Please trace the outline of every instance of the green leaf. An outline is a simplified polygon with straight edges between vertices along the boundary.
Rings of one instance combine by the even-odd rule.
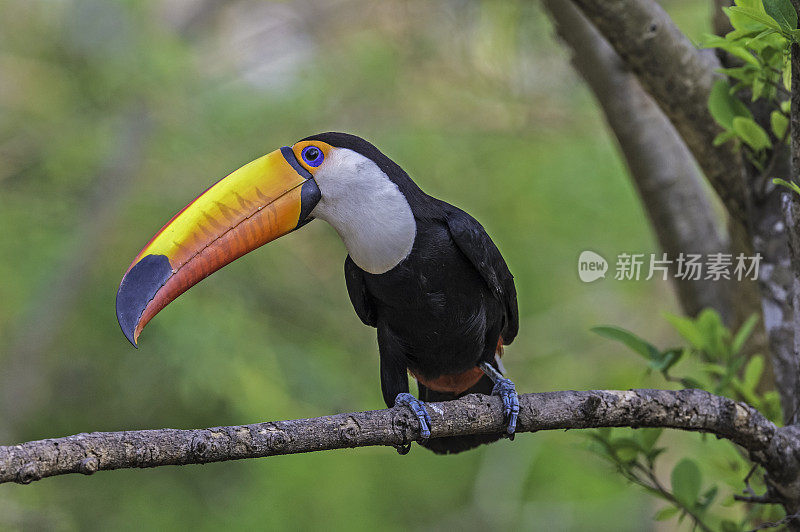
[[[702,38],[699,43],[699,46],[704,48],[713,47],[721,47],[726,45],[731,42],[723,37],[713,34],[704,34]]]
[[[784,52],[788,52],[787,40],[779,33],[774,34],[766,37],[761,41],[754,41],[757,54],[761,57],[766,64],[778,70],[782,69],[784,57]]]
[[[593,440],[593,444],[589,446],[589,450],[612,462],[616,462],[616,459],[608,438],[602,436],[596,433],[589,433],[588,436]]]
[[[721,532],[740,532],[744,529],[732,520],[724,519],[720,522],[720,528]]]
[[[709,391],[713,387],[712,383],[704,378],[705,382],[702,382],[699,380],[700,376],[698,378],[684,377],[680,379],[681,384],[684,388],[691,389],[691,388],[705,390]]]
[[[702,333],[691,319],[667,313],[664,314],[665,318],[682,337],[689,341],[692,346],[699,349],[705,348],[705,340]]]
[[[783,114],[776,110],[771,113],[770,118],[770,122],[772,131],[775,136],[779,139],[784,138],[789,122],[788,118]]]
[[[615,455],[618,460],[622,463],[627,464],[633,463],[638,455],[638,451],[636,449],[629,447],[623,447],[615,450]]]
[[[673,506],[669,506],[659,510],[654,516],[653,519],[656,521],[664,521],[669,519],[677,515],[681,510],[677,507]]]
[[[617,459],[621,462],[626,464],[633,462],[637,458],[640,451],[640,447],[637,441],[632,438],[620,438],[611,442],[611,446]]]
[[[734,0],[733,4],[743,7],[760,11],[763,10],[762,0]]]
[[[773,390],[770,390],[763,395],[759,409],[771,422],[779,422],[782,416],[780,401],[780,397],[777,391]]]
[[[701,500],[698,508],[704,511],[711,505],[716,498],[718,493],[718,487],[715,485],[713,485],[702,495]]]
[[[737,398],[753,406],[759,404],[759,400],[758,396],[745,386],[742,380],[736,377],[733,377],[728,384],[727,388],[733,391]],[[730,391],[726,390],[719,390],[719,394],[726,394],[730,395]]]
[[[739,116],[733,117],[732,128],[743,141],[756,151],[761,151],[770,147],[771,143],[768,135],[761,126],[760,126],[752,119]]]
[[[621,328],[613,326],[599,326],[591,329],[591,331],[599,335],[622,343],[648,360],[652,360],[658,357],[659,351],[656,347],[633,333]]]
[[[700,492],[701,482],[701,473],[698,467],[694,461],[688,458],[683,458],[673,469],[671,475],[671,485],[673,494],[677,500],[689,508],[693,508],[697,501]]]
[[[684,353],[684,348],[671,348],[659,354],[656,359],[652,360],[648,365],[654,370],[662,372],[666,372],[679,361]]]
[[[646,428],[642,429],[639,429],[636,433],[637,438],[643,451],[650,452],[654,447],[662,433],[664,429],[656,428]]]
[[[719,72],[731,78],[732,78],[750,83],[759,72],[759,70],[750,66],[741,66],[743,67],[727,68],[721,68],[717,70]]]
[[[798,194],[800,194],[800,186],[793,182],[788,182],[782,179],[778,178],[773,178],[772,181],[773,184],[783,186],[793,191]]]
[[[658,456],[659,456],[663,453],[666,452],[666,448],[662,447],[658,447],[653,449],[649,452],[646,455],[650,463],[654,462]]]
[[[717,135],[713,140],[712,144],[716,147],[721,145],[731,140],[738,138],[735,132],[730,130],[727,130]]]
[[[598,437],[599,437],[606,440],[610,438],[612,434],[612,428],[608,427],[601,427],[603,428],[599,428],[595,431]]]
[[[751,101],[755,101],[763,96],[767,87],[766,83],[763,79],[759,78],[754,78],[752,85],[752,94]]]
[[[720,505],[723,507],[728,508],[738,504],[733,494],[728,494],[720,501]],[[738,488],[738,483],[736,487]]]
[[[725,48],[729,53],[745,61],[752,68],[754,67],[760,70],[761,66],[757,58],[754,56],[752,52],[745,47],[740,45],[734,45]]]
[[[764,358],[760,355],[753,355],[750,359],[744,371],[743,380],[744,387],[748,390],[753,391],[755,390],[761,378],[764,368]]]
[[[701,311],[695,322],[704,339],[704,344],[697,347],[702,347],[707,358],[714,360],[726,358],[729,353],[726,341],[730,337],[730,333],[723,323],[720,315],[714,310],[709,307]]]
[[[721,79],[716,81],[710,93],[708,103],[709,110],[717,123],[729,130],[733,128],[733,119],[736,117],[743,117],[752,118],[752,115],[744,103],[730,93],[731,88],[727,81]]]
[[[738,39],[733,40],[714,36],[707,36],[704,40],[701,46],[705,48],[719,48],[741,59],[747,63],[746,67],[760,69],[761,66],[758,60],[748,48],[742,44],[742,41]],[[747,42],[754,41],[754,37]],[[775,30],[767,30],[775,32]]]
[[[778,23],[781,29],[787,32],[797,28],[798,18],[797,13],[790,1],[791,0],[763,0],[763,6],[767,14]]]
[[[757,42],[764,40],[765,38],[779,32],[776,30],[772,28],[765,30],[760,33],[756,36],[748,41],[746,43],[748,47],[753,47],[759,43]]]
[[[752,8],[738,6],[734,6],[726,9],[732,25],[738,29],[745,29],[763,31],[757,27],[760,25],[775,29],[781,29],[777,21],[756,9]],[[758,25],[753,25],[754,21]]]
[[[727,372],[726,368],[718,364],[714,363],[706,363],[701,365],[701,368],[708,373],[719,377],[724,376]]]
[[[742,324],[732,341],[731,348],[734,354],[738,354],[741,350],[747,340],[751,335],[754,328],[758,322],[759,318],[758,314],[753,314]]]

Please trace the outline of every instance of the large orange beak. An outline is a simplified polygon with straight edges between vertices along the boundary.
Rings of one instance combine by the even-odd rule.
[[[292,149],[284,147],[247,164],[216,183],[167,222],[136,257],[122,279],[117,293],[116,308],[119,323],[125,335],[135,347],[142,329],[161,309],[195,284],[232,261],[261,246],[294,230],[310,220],[309,214],[320,198],[320,192],[311,174],[297,159]]]

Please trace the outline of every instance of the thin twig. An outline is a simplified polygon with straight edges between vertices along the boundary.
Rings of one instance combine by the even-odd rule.
[[[754,528],[749,531],[753,532],[770,528],[775,528],[787,524],[792,520],[800,518],[800,513],[795,513],[797,514],[788,515],[776,522],[771,522],[763,523]]]
[[[705,532],[711,532],[711,529],[703,522],[701,518],[686,505],[678,500],[671,491],[670,491],[663,486],[658,479],[652,466],[648,468],[640,467],[647,476],[655,489],[665,498],[680,509],[693,520],[696,526]]]
[[[767,193],[768,184],[770,183],[769,178],[770,175],[773,171],[780,155],[782,155],[782,149],[785,145],[791,130],[791,126],[788,125],[780,141],[775,145],[773,147],[771,155],[767,165],[758,177],[758,182],[759,192],[762,197]]]

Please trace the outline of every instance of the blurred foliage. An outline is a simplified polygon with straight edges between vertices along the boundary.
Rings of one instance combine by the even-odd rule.
[[[124,340],[114,316],[114,297],[121,274],[148,238],[174,213],[211,182],[257,156],[317,131],[338,130],[364,135],[402,165],[426,191],[467,210],[486,226],[517,277],[522,332],[503,360],[521,391],[659,386],[661,379],[645,374],[627,353],[611,351],[584,331],[598,322],[620,323],[660,343],[675,343],[677,336],[654,316],[677,307],[666,282],[579,282],[576,259],[585,248],[610,254],[657,251],[636,196],[592,98],[569,68],[568,60],[535,3],[521,1],[237,2],[158,0],[5,0],[0,7],[0,364],[21,358],[33,384],[20,389],[14,407],[38,406],[12,429],[15,442],[95,430],[226,425],[382,407],[374,330],[362,326],[349,305],[342,274],[344,248],[333,230],[318,222],[239,260],[181,297],[148,326],[137,352]],[[0,485],[0,529],[91,530],[261,528],[360,530],[524,528],[546,530],[643,530],[651,527],[655,505],[583,449],[582,439],[571,434],[539,432],[453,457],[439,457],[417,448],[403,458],[390,448],[360,449],[221,464],[54,478],[28,486]],[[705,479],[731,458],[727,445],[684,434],[663,434],[671,449],[661,460],[693,455]],[[690,0],[664,4],[695,40],[707,29],[707,6]],[[730,477],[740,483],[746,471],[730,469]]]
[[[669,485],[659,480],[656,470],[659,457],[669,449],[658,445],[663,429],[645,429],[634,431],[608,428],[594,431],[590,436],[594,443],[593,450],[613,464],[623,477],[669,504],[654,514],[654,520],[661,521],[677,517],[679,524],[686,518],[699,530],[747,531],[766,523],[778,522],[786,513],[778,506],[736,503],[733,493],[753,496],[766,491],[762,471],[743,455],[734,444],[727,442],[732,451],[725,462],[718,462],[715,468],[710,468],[711,485],[704,485],[702,474],[695,459],[686,455],[672,467]],[[764,368],[764,357],[759,354],[746,355],[743,349],[758,320],[752,315],[734,334],[723,324],[719,314],[707,308],[696,319],[667,315],[668,320],[690,346],[662,350],[635,334],[619,327],[607,326],[592,328],[597,334],[622,343],[648,361],[647,371],[656,370],[669,382],[676,383],[682,388],[694,388],[746,402],[759,410],[774,423],[780,425],[781,411],[776,390],[762,391],[759,387]],[[682,368],[687,376],[676,378],[668,372],[682,362],[695,363],[693,368]],[[733,520],[731,509],[734,504],[741,506],[739,518]],[[750,470],[743,478],[734,474]],[[719,481],[727,481],[727,485],[720,488]]]

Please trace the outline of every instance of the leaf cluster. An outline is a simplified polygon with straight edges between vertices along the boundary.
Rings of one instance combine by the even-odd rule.
[[[758,322],[758,317],[754,315],[745,321],[735,335],[724,325],[718,313],[711,309],[705,309],[695,319],[669,314],[664,316],[677,332],[687,341],[688,345],[661,349],[631,332],[620,327],[610,326],[594,327],[592,331],[602,336],[622,343],[647,360],[647,372],[658,371],[667,381],[677,383],[686,388],[695,388],[749,403],[774,422],[780,422],[780,406],[778,392],[771,390],[762,392],[758,389],[765,367],[765,360],[762,354],[754,354],[748,357],[743,348]],[[694,361],[693,373],[675,377],[671,372],[681,360],[688,359]]]
[[[764,372],[765,360],[761,354],[746,355],[745,346],[758,322],[758,316],[750,316],[735,333],[727,328],[714,310],[706,309],[694,318],[666,314],[666,319],[686,342],[685,346],[662,349],[628,330],[614,326],[594,327],[592,332],[621,343],[646,360],[647,373],[658,372],[668,381],[687,387],[702,389],[751,404],[776,423],[780,418],[779,398],[774,390],[762,391],[759,385]],[[732,494],[723,501],[718,500],[719,487],[715,484],[704,486],[700,469],[695,461],[684,456],[672,467],[669,487],[661,482],[655,473],[658,460],[667,449],[666,444],[659,445],[662,429],[639,429],[632,435],[621,436],[618,429],[600,429],[592,434],[592,450],[611,462],[624,477],[669,504],[655,514],[654,520],[666,520],[676,516],[680,522],[689,517],[694,527],[703,530],[718,529],[728,531],[746,530],[765,519],[772,519],[773,509],[758,505],[750,508],[743,519],[735,521],[715,506],[728,506],[734,504]],[[725,470],[715,472],[714,479],[752,467],[748,460],[737,454],[733,463],[721,463],[715,466]],[[686,375],[676,377],[671,373],[682,368]],[[745,491],[752,493],[748,475]],[[737,477],[734,484],[741,487],[741,480]]]
[[[731,141],[741,142],[748,147],[751,162],[762,170],[766,159],[766,152],[773,148],[775,138],[779,142],[786,142],[789,119],[790,63],[790,45],[800,39],[797,13],[789,0],[737,0],[736,5],[724,9],[734,30],[724,36],[706,35],[702,46],[723,50],[738,60],[739,65],[719,70],[735,83],[732,87],[727,80],[721,79],[716,82],[709,96],[708,106],[713,118],[724,130],[715,140],[715,146]],[[764,99],[772,108],[769,129],[773,137],[754,118],[740,97],[748,97],[753,102]]]
[[[677,517],[679,522],[689,517],[695,526],[703,530],[711,530],[706,523],[709,519],[708,511],[717,498],[719,490],[715,484],[703,490],[702,474],[696,462],[689,458],[683,458],[672,468],[669,487],[662,483],[656,475],[656,460],[667,448],[657,444],[662,434],[663,429],[650,428],[637,430],[632,436],[617,436],[614,429],[604,428],[596,431],[590,435],[594,443],[592,450],[612,463],[627,480],[639,486],[652,495],[663,500],[669,504],[654,514],[654,520],[661,521]]]

